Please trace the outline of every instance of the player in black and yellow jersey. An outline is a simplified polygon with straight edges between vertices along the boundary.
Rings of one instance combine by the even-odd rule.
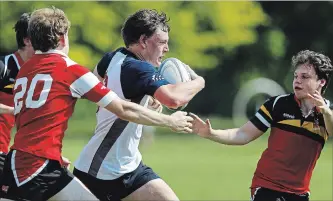
[[[268,100],[263,104],[255,115],[245,125],[240,128],[221,130],[212,129],[209,120],[203,121],[193,114],[192,115],[195,119],[193,123],[193,131],[200,136],[223,144],[236,145],[244,145],[256,139],[266,132],[268,128],[271,128],[268,144],[259,161],[252,181],[251,190],[251,196],[253,201],[274,201],[278,200],[289,201],[305,201],[309,200],[309,188],[311,176],[317,161],[328,137],[333,135],[333,114],[330,102],[322,97],[328,85],[333,71],[333,67],[329,58],[322,54],[307,50],[300,52],[292,58],[292,65],[295,69],[294,74],[293,87],[294,93],[273,97]]]
[[[14,104],[12,92],[16,76],[20,68],[26,60],[28,60],[34,53],[33,49],[27,34],[28,23],[30,18],[30,14],[24,12],[16,23],[14,27],[16,34],[16,38],[18,50],[12,54],[4,56],[0,56],[0,120],[0,174],[2,171],[2,167],[1,163],[5,156],[8,151],[8,147],[10,142],[10,136],[11,130],[14,125],[14,115],[10,114],[3,114],[5,113],[9,113]]]

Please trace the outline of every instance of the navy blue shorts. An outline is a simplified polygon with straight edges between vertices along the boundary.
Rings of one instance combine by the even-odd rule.
[[[150,181],[156,179],[160,178],[151,168],[145,165],[141,162],[137,169],[118,178],[114,180],[102,180],[92,176],[75,168],[74,169],[73,173],[97,198],[102,201],[118,201],[126,197]]]

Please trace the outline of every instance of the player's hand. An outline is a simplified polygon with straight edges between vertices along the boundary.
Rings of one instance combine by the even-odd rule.
[[[321,113],[325,114],[326,113],[330,111],[330,110],[329,106],[325,103],[324,99],[319,92],[319,91],[316,90],[314,94],[308,94],[308,96],[312,101],[312,102],[316,107],[320,109]]]
[[[171,129],[176,132],[189,133],[193,132],[192,131],[192,124],[193,118],[189,116],[187,116],[187,112],[179,111],[176,112],[170,115],[172,118],[173,119]]]
[[[192,113],[190,113],[190,116],[193,117],[192,125],[192,129],[193,133],[194,133],[204,138],[210,137],[212,130],[211,124],[208,118],[205,122],[202,120],[196,115]]]
[[[188,65],[184,63],[183,64],[186,68],[191,78],[191,80],[193,80],[199,77],[199,75],[197,75],[193,69]]]
[[[62,156],[62,158],[65,168],[67,168],[69,171],[71,162],[68,158]]]
[[[161,103],[156,99],[155,98],[150,96],[149,98],[148,107],[150,109],[160,113],[163,111],[163,107]]]

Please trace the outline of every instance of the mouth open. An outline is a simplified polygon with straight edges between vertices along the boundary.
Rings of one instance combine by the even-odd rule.
[[[293,88],[296,90],[302,90],[302,88],[297,86]]]

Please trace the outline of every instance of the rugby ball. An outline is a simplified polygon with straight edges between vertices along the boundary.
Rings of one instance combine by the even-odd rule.
[[[191,77],[186,67],[183,62],[176,58],[166,58],[161,64],[158,70],[159,75],[161,75],[164,79],[168,81],[169,83],[174,84],[182,82],[186,82],[191,81]],[[187,104],[183,106],[175,110],[183,110],[187,105]],[[168,109],[173,110],[175,109],[168,108]]]

